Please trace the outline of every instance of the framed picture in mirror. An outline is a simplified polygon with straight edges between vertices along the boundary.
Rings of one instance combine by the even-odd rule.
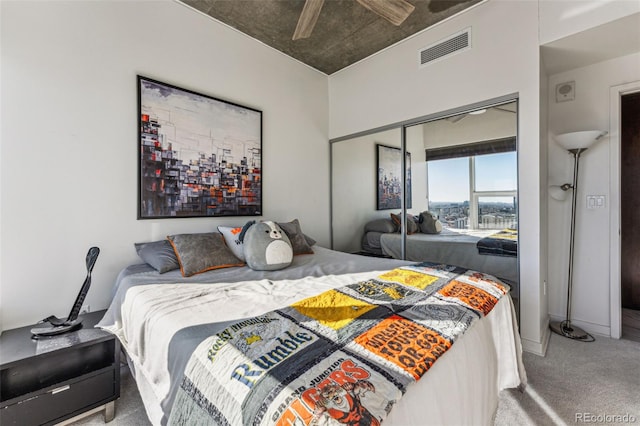
[[[397,209],[401,209],[402,193],[402,174],[401,149],[396,147],[387,146],[382,144],[376,144],[377,154],[377,210]],[[412,207],[411,196],[411,155],[408,151],[406,154],[406,195],[407,209]]]

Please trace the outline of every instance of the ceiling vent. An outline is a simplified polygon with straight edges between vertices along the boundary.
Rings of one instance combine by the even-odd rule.
[[[471,48],[471,27],[452,35],[443,40],[437,42],[418,51],[419,67],[423,67],[437,61],[469,49]]]

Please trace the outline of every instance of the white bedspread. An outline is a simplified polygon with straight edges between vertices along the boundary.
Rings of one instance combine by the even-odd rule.
[[[106,328],[118,336],[132,361],[141,395],[152,423],[161,424],[163,416],[161,405],[170,392],[169,364],[171,343],[177,333],[186,328],[203,324],[238,320],[259,315],[333,288],[360,281],[379,275],[381,271],[274,281],[265,280],[224,284],[151,284],[129,288],[121,308],[122,321]],[[398,403],[385,422],[390,425],[427,424],[491,424],[497,407],[498,390],[519,386],[527,381],[521,359],[521,348],[512,301],[506,296],[495,307],[487,317],[473,325],[467,332]]]

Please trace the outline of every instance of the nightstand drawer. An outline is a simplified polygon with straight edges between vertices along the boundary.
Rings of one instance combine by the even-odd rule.
[[[46,353],[42,356],[31,358],[29,362],[17,363],[7,366],[0,371],[0,402],[4,402],[20,396],[35,392],[44,388],[49,388],[57,384],[115,364],[116,344],[115,338],[89,345],[70,347]],[[55,344],[56,340],[48,340],[41,344]]]
[[[117,397],[116,386],[118,382],[115,376],[116,370],[111,367],[101,372],[91,373],[74,380],[69,381],[58,387],[53,386],[40,393],[35,393],[19,402],[0,409],[0,422],[3,426],[12,425],[38,425],[56,422],[101,405]]]

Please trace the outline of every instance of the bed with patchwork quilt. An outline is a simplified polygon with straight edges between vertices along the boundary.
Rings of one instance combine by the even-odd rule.
[[[515,229],[507,228],[492,234],[479,240],[477,244],[478,253],[484,255],[517,257],[518,251],[518,231]]]
[[[126,352],[150,421],[157,425],[321,425],[492,424],[500,390],[520,386],[526,383],[514,310],[507,284],[492,276],[451,266],[367,258],[314,247],[315,254],[304,259],[289,272],[232,282],[218,281],[211,275],[198,277],[196,281],[154,282],[153,273],[136,272],[121,280],[114,303],[100,325],[118,336]],[[315,269],[316,273],[304,273],[305,268]]]

